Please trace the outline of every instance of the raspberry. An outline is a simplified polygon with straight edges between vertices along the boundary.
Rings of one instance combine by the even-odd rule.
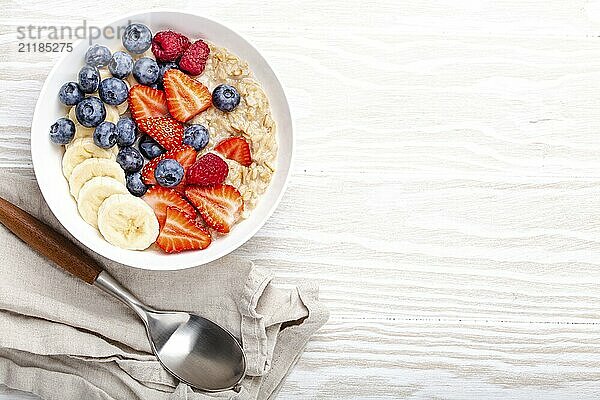
[[[192,75],[198,75],[203,72],[210,53],[210,50],[207,44],[201,40],[198,40],[188,47],[182,56],[179,65],[182,70]]]
[[[212,153],[208,153],[198,159],[195,164],[188,168],[186,178],[186,184],[193,184],[203,186],[208,186],[223,183],[228,175],[229,169],[227,163],[218,156]]]
[[[189,39],[182,34],[171,31],[163,31],[156,33],[152,41],[152,51],[158,61],[166,62],[169,61],[175,61],[180,58],[183,53],[187,50],[191,43]]]

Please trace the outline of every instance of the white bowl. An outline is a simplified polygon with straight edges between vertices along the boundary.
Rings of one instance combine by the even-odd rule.
[[[126,265],[146,269],[167,270],[187,268],[204,264],[230,253],[251,238],[263,225],[276,208],[285,190],[292,159],[293,141],[292,122],[288,103],[281,85],[272,69],[256,49],[238,34],[217,22],[197,15],[168,10],[130,14],[107,24],[115,27],[127,25],[128,21],[145,23],[153,32],[168,29],[180,32],[193,39],[202,38],[229,49],[248,62],[257,79],[262,85],[270,101],[274,120],[277,126],[278,154],[276,172],[267,191],[259,200],[257,208],[253,210],[249,218],[237,224],[228,235],[216,238],[206,250],[191,251],[168,255],[152,248],[142,251],[134,251],[118,248],[105,241],[97,230],[86,223],[79,215],[75,201],[70,195],[67,181],[61,172],[62,147],[51,143],[48,137],[49,127],[59,118],[65,115],[65,108],[58,100],[57,94],[62,84],[68,81],[76,81],[79,68],[83,65],[83,56],[89,45],[85,39],[74,44],[72,52],[64,54],[47,77],[37,102],[31,128],[31,147],[34,170],[41,191],[50,208],[59,221],[77,240],[90,249],[107,258]],[[120,40],[103,38],[96,41],[112,49],[120,47]]]

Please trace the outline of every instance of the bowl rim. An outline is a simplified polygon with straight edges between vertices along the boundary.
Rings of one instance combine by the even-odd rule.
[[[178,264],[171,263],[167,268],[162,263],[150,264],[134,264],[130,262],[128,257],[122,256],[123,249],[117,248],[110,254],[105,254],[97,250],[86,240],[76,237],[59,216],[63,214],[58,210],[59,206],[48,201],[50,194],[50,185],[40,185],[40,165],[35,160],[40,158],[35,155],[41,147],[32,145],[36,140],[34,135],[36,116],[43,106],[42,102],[49,90],[48,77],[53,76],[71,52],[64,52],[57,60],[47,75],[38,96],[34,110],[30,132],[30,145],[34,175],[43,198],[60,225],[64,227],[75,240],[87,249],[103,257],[129,267],[151,270],[177,270],[190,268],[203,265],[219,259],[231,253],[240,247],[253,237],[268,221],[279,205],[288,187],[295,158],[296,138],[294,134],[294,121],[292,109],[285,93],[285,89],[272,65],[257,47],[236,31],[212,16],[208,17],[191,11],[171,8],[152,8],[123,14],[119,17],[103,20],[98,24],[103,27],[122,19],[132,19],[149,14],[177,14],[203,18],[222,27],[236,35],[247,46],[264,60],[266,66],[270,71],[274,81],[281,89],[281,94],[285,109],[289,115],[290,147],[288,166],[280,190],[273,202],[264,215],[244,236],[203,261],[193,260],[190,256],[189,261],[178,260]],[[83,38],[73,42],[73,49],[88,38]]]

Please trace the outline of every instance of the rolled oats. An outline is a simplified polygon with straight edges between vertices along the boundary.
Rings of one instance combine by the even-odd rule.
[[[211,55],[208,60],[203,74],[197,79],[208,87],[211,91],[218,85],[224,83],[235,87],[240,94],[241,98],[240,104],[233,111],[226,113],[212,107],[197,116],[190,122],[196,124],[202,124],[208,128],[210,135],[210,141],[203,153],[210,151],[221,141],[232,136],[240,136],[247,140],[250,144],[253,162],[249,167],[245,167],[232,160],[225,160],[229,167],[229,173],[225,183],[235,186],[240,192],[244,200],[244,209],[243,218],[247,218],[252,210],[256,207],[260,197],[266,190],[275,171],[277,149],[276,128],[266,94],[255,78],[247,63],[226,49],[210,44]]]

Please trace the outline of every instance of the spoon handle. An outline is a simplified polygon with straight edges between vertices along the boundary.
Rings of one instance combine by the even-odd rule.
[[[80,278],[89,284],[93,284],[102,270],[101,265],[70,240],[54,229],[20,208],[0,197],[0,222],[31,247],[73,275]]]

